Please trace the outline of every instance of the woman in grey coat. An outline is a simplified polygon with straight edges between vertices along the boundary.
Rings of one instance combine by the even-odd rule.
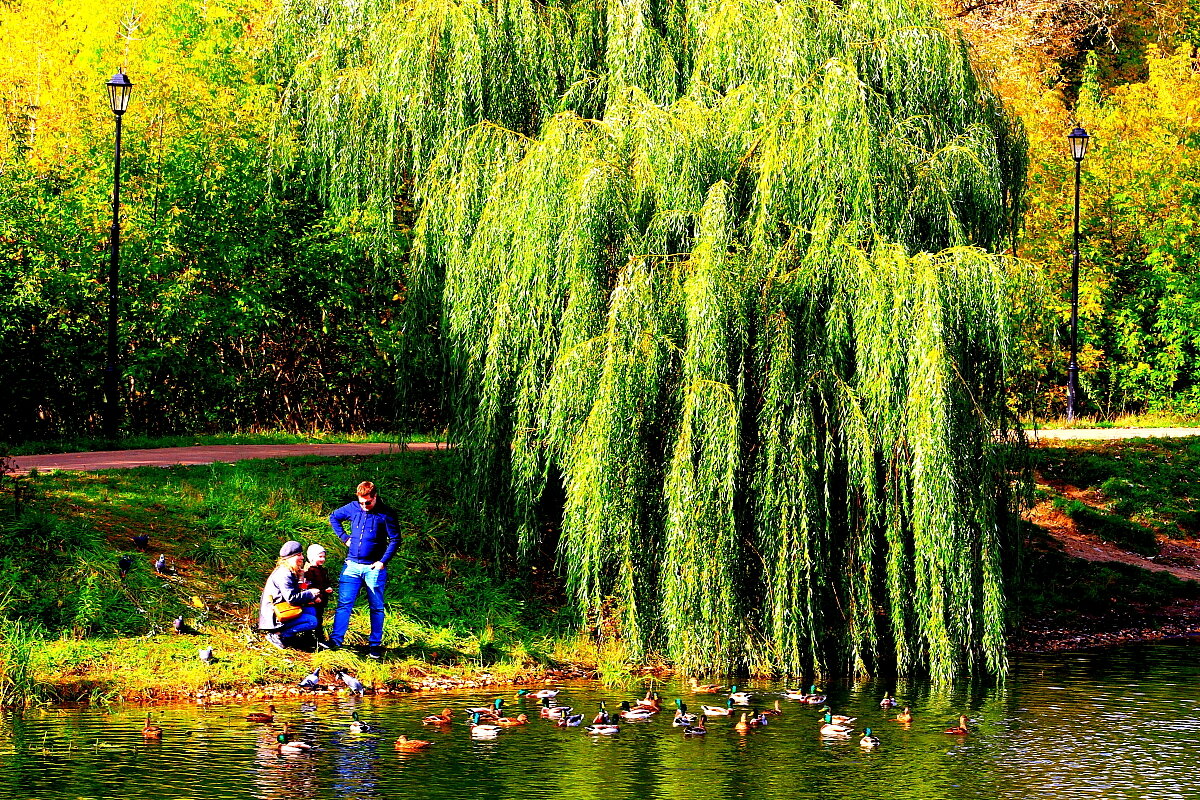
[[[260,601],[259,629],[265,632],[265,639],[274,646],[284,650],[286,646],[285,640],[297,634],[313,630],[318,626],[318,619],[312,605],[320,593],[319,589],[300,589],[300,581],[304,560],[304,553],[300,542],[288,541],[281,547],[275,568],[267,579]],[[275,614],[275,604],[279,602],[286,602],[303,607],[302,614],[288,622],[281,622]]]

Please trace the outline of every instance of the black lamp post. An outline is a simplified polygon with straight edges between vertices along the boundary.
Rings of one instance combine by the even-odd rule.
[[[1081,127],[1076,127],[1067,137],[1070,143],[1072,155],[1075,161],[1075,183],[1074,226],[1071,279],[1071,349],[1068,370],[1067,399],[1067,417],[1069,421],[1075,419],[1078,393],[1078,292],[1080,256],[1079,247],[1079,236],[1081,163],[1086,154],[1090,135]]]
[[[106,362],[103,383],[105,404],[103,426],[105,438],[115,439],[119,429],[118,377],[117,370],[119,257],[120,235],[119,210],[120,200],[122,118],[128,106],[133,85],[122,69],[107,82],[111,109],[115,116],[114,185],[112,199],[112,221],[110,233],[109,304]]]

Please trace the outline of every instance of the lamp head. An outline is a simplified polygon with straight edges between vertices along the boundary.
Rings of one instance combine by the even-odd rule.
[[[1070,143],[1072,155],[1075,161],[1081,162],[1085,157],[1090,137],[1088,133],[1081,127],[1077,126],[1067,137]]]
[[[127,75],[121,70],[106,83],[110,98],[110,106],[114,114],[118,116],[122,115],[127,109],[133,86]]]

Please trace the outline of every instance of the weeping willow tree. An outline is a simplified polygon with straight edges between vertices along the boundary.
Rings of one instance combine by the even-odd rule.
[[[462,492],[484,542],[510,557],[551,551],[586,619],[605,613],[636,653],[663,651],[688,672],[767,667],[795,674],[892,666],[945,679],[965,671],[1000,673],[1005,667],[1002,556],[1011,520],[1007,458],[1016,439],[1005,404],[1009,278],[996,250],[1016,221],[1025,165],[1022,132],[973,71],[964,45],[947,33],[927,0],[619,0],[540,2],[533,0],[286,0],[275,23],[275,56],[284,88],[279,149],[310,172],[334,209],[374,213],[386,243],[399,203],[416,209],[406,273],[411,307],[434,318],[453,378],[454,435],[468,464]],[[544,524],[549,496],[562,497],[560,527]]]

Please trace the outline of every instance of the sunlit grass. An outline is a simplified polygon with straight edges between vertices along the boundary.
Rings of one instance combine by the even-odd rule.
[[[0,440],[0,451],[14,456],[25,455],[116,450],[146,449],[216,445],[247,445],[374,442],[388,443],[437,441],[442,437],[438,434],[401,434],[382,432],[338,433],[322,431],[299,432],[262,430],[208,434],[153,436],[134,435],[115,440],[96,437],[78,437],[41,441],[31,441],[8,445]]]

